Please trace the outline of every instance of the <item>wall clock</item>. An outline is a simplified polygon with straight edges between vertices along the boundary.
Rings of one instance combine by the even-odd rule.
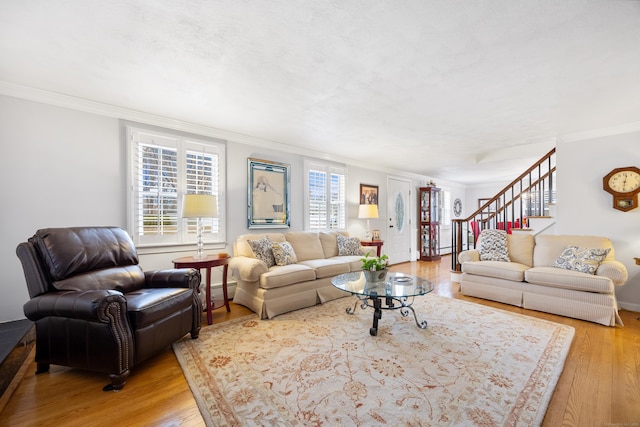
[[[613,208],[622,211],[628,211],[638,207],[638,193],[640,193],[640,169],[634,166],[615,168],[603,178],[603,189],[613,195]]]
[[[462,209],[462,203],[460,199],[458,198],[457,197],[454,201],[453,206],[453,212],[456,217],[458,217],[461,215]]]

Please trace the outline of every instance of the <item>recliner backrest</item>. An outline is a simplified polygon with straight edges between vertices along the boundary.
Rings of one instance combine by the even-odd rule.
[[[71,228],[51,228],[38,230],[29,241],[36,247],[54,288],[60,290],[112,289],[127,292],[144,286],[144,274],[138,264],[138,259],[134,244],[126,231],[117,227],[73,227]]]

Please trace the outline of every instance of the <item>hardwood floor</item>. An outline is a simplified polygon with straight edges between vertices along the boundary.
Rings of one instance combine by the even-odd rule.
[[[188,386],[172,350],[168,349],[133,369],[126,386],[119,392],[103,392],[102,388],[107,382],[106,376],[52,365],[50,373],[34,376],[35,364],[31,363],[24,378],[0,415],[0,426],[25,426],[48,425],[83,426],[110,425],[145,426],[200,426],[204,424]],[[393,266],[392,270],[425,277],[432,281],[438,294],[573,326],[576,332],[568,358],[544,419],[543,426],[640,426],[640,319],[640,314],[622,310],[620,314],[626,326],[612,328],[568,318],[518,308],[498,303],[462,296],[458,290],[458,285],[450,281],[450,257],[443,257],[442,262],[413,262]],[[252,313],[244,307],[233,304],[231,314],[221,309],[214,311],[214,324]],[[204,316],[203,327],[207,327]]]

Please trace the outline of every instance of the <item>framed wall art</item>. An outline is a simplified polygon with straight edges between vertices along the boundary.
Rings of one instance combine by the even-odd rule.
[[[369,185],[365,184],[360,184],[360,204],[371,204],[378,205],[378,186]]]
[[[287,164],[252,158],[248,158],[248,225],[249,229],[262,228],[288,228],[290,224],[290,165]]]

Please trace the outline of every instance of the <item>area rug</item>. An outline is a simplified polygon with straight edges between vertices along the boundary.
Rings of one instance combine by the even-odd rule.
[[[212,426],[358,426],[385,425],[424,426],[540,426],[575,333],[572,327],[435,295],[416,298],[414,306],[419,318],[428,322],[426,330],[418,328],[412,314],[404,318],[398,310],[383,311],[377,336],[371,336],[372,310],[358,308],[354,315],[347,314],[344,308],[353,307],[355,299],[344,298],[263,321],[254,315],[203,328],[197,341],[186,338],[174,344],[174,349],[206,424]]]

